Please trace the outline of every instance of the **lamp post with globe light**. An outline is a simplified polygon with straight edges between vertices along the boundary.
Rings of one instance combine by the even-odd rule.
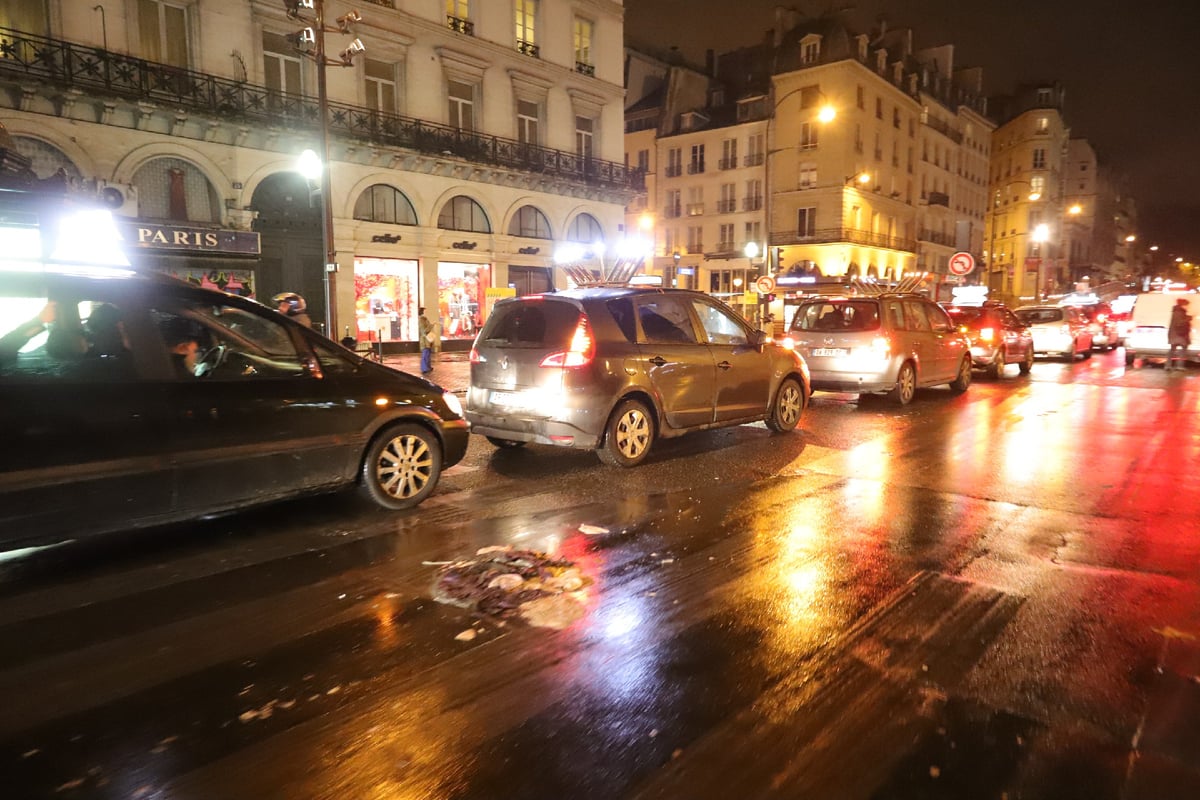
[[[283,0],[287,17],[304,23],[308,26],[287,37],[299,53],[313,61],[316,66],[319,122],[319,151],[305,150],[296,168],[311,182],[318,183],[323,215],[322,233],[324,312],[325,335],[332,337],[336,335],[335,288],[334,278],[337,268],[333,222],[329,148],[329,108],[326,71],[328,66],[353,67],[354,57],[364,53],[366,48],[360,39],[354,38],[336,59],[328,57],[326,50],[326,33],[352,34],[353,24],[363,21],[359,11],[351,10],[336,19],[336,27],[326,26],[325,0]]]

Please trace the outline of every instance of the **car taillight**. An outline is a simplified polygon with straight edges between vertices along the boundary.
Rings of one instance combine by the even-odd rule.
[[[795,346],[795,341],[792,337],[788,336],[783,339],[780,343],[781,347],[787,350],[794,350]]]
[[[581,317],[567,350],[548,355],[540,363],[540,367],[577,367],[584,366],[590,363],[595,353],[595,345],[586,317]]]
[[[995,336],[995,332],[993,328],[989,327],[985,327],[980,330],[979,339],[985,342],[992,342]]]
[[[476,348],[472,347],[469,354],[469,363],[473,364],[482,363],[483,359]]]
[[[889,339],[882,336],[878,336],[873,339],[871,345],[871,350],[881,356],[889,356],[891,348],[891,343]]]

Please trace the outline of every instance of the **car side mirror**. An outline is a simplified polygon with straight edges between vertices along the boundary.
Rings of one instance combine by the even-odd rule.
[[[768,335],[765,332],[756,329],[751,331],[748,340],[750,345],[762,351]]]

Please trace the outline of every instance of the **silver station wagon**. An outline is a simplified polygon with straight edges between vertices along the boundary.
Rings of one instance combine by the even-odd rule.
[[[963,392],[970,386],[972,362],[970,343],[941,307],[921,295],[902,293],[885,293],[868,296],[815,296],[801,302],[793,316],[788,334],[794,346],[810,366],[813,390],[862,393],[886,393],[901,406],[912,401],[918,387],[948,384],[954,392]]]

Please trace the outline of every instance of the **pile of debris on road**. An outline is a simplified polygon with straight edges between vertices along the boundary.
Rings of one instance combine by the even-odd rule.
[[[442,566],[434,583],[433,596],[437,601],[471,609],[483,615],[501,619],[519,616],[531,625],[563,629],[583,615],[585,595],[582,590],[591,583],[571,561],[555,558],[539,551],[492,545],[478,550],[475,559],[455,562]]]

